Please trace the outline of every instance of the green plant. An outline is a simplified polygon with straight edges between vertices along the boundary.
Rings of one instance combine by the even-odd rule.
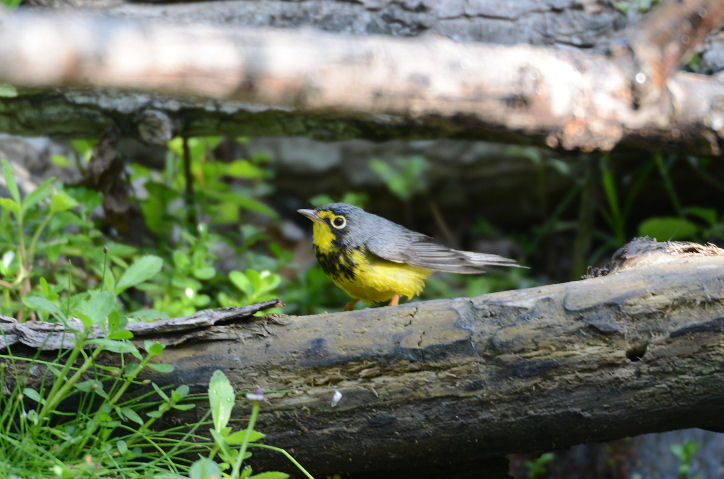
[[[690,440],[688,440],[682,444],[672,444],[670,447],[671,452],[676,456],[680,463],[677,470],[678,474],[685,479],[689,479],[692,471],[692,461],[697,452],[701,449],[701,445]],[[692,479],[701,479],[701,475],[696,474]]]
[[[265,436],[254,429],[261,405],[265,399],[264,392],[260,390],[245,396],[253,404],[247,428],[233,432],[231,428],[227,426],[231,416],[231,412],[235,402],[235,396],[233,388],[225,375],[220,370],[216,370],[211,378],[209,386],[209,400],[213,426],[210,432],[214,441],[214,445],[208,457],[197,460],[191,467],[190,479],[223,476],[232,479],[284,479],[289,477],[287,473],[275,472],[268,472],[252,475],[251,466],[243,464],[251,455],[249,448],[263,448],[281,453],[307,477],[313,478],[286,450],[257,442]],[[218,465],[214,460],[217,454],[223,462]]]
[[[219,233],[249,214],[275,222],[278,214],[259,199],[273,191],[267,181],[271,176],[271,170],[265,168],[266,156],[258,154],[250,159],[236,159],[230,162],[217,161],[214,151],[221,141],[219,137],[176,139],[169,141],[165,170],[161,176],[137,164],[132,165],[134,179],[143,181],[148,194],[140,203],[148,229],[171,245],[160,252],[173,263],[174,267],[166,271],[156,284],[147,285],[145,289],[154,299],[154,308],[172,316],[191,314],[199,308],[225,306],[237,306],[270,298],[282,281],[277,272],[283,253],[271,243],[267,247],[277,258],[259,250],[267,238],[264,230],[247,220],[243,222],[237,238]],[[234,263],[247,266],[245,272],[235,271],[220,274],[219,257],[215,252],[222,244],[233,253]],[[168,236],[178,230],[178,240]]]
[[[528,479],[534,479],[541,476],[545,475],[547,472],[547,465],[555,459],[555,454],[552,452],[547,452],[542,454],[533,461],[527,460],[525,461],[525,465],[528,471],[527,475]]]
[[[60,350],[54,359],[42,360],[39,353],[31,358],[15,355],[9,346],[0,357],[0,373],[3,384],[13,384],[13,393],[0,397],[0,472],[3,477],[148,477],[156,473],[188,470],[187,454],[204,450],[204,444],[190,441],[200,423],[187,428],[150,429],[151,425],[171,409],[184,410],[194,407],[186,401],[189,387],[183,386],[168,392],[152,383],[154,391],[129,397],[129,388],[144,384],[137,378],[143,370],[150,369],[160,373],[170,372],[173,367],[150,361],[163,353],[163,345],[149,341],[144,342],[145,355],[130,341],[133,335],[125,329],[128,319],[120,309],[117,294],[150,279],[161,268],[156,257],[147,256],[139,259],[126,269],[115,284],[115,291],[99,289],[73,294],[67,291],[64,299],[30,296],[24,298],[24,307],[42,318],[53,319],[64,324],[68,333],[69,351]],[[114,355],[115,361],[99,363],[100,354]],[[98,330],[105,332],[98,338]]]
[[[70,288],[81,287],[85,289],[98,283],[102,277],[109,281],[114,277],[114,269],[127,267],[127,261],[135,249],[111,242],[104,242],[98,229],[90,218],[90,212],[100,204],[100,197],[95,193],[84,188],[65,188],[52,177],[22,198],[10,165],[6,160],[2,160],[2,174],[11,197],[0,199],[0,271],[3,296],[0,308],[4,314],[22,316],[21,298],[32,294],[55,295],[67,284],[62,278],[68,278],[67,273],[70,268]],[[75,268],[63,259],[74,259],[84,265],[84,269]],[[105,275],[104,248],[111,259],[111,265]]]
[[[424,174],[429,166],[427,159],[421,156],[416,155],[405,158],[398,158],[391,164],[382,160],[374,159],[370,160],[370,168],[383,180],[390,191],[396,196],[404,201],[408,201],[416,194],[423,192],[428,188]]]

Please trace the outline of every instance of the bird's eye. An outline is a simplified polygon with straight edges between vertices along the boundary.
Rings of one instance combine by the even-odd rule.
[[[344,228],[346,224],[346,220],[345,218],[341,216],[336,216],[332,222],[332,224],[335,228],[340,229]]]

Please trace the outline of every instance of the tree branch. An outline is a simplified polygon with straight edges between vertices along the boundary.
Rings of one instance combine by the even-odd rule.
[[[724,134],[724,114],[718,106],[724,96],[724,80],[678,72],[667,82],[670,95],[639,109],[630,83],[635,73],[606,57],[586,52],[526,46],[460,44],[438,37],[411,40],[378,37],[354,38],[316,32],[257,29],[230,30],[205,26],[131,22],[85,14],[23,12],[0,18],[0,79],[23,87],[98,87],[160,91],[175,95],[194,95],[274,105],[273,110],[244,105],[232,115],[235,125],[213,123],[215,133],[245,133],[251,123],[271,113],[274,120],[282,118],[279,134],[308,134],[319,124],[332,130],[341,121],[343,132],[349,124],[356,135],[374,138],[444,136],[460,138],[492,137],[513,141],[531,141],[557,148],[608,151],[616,145],[686,147],[691,152],[720,155]],[[194,132],[177,120],[175,134],[204,134],[211,128]],[[5,99],[1,110],[10,111],[24,99]],[[22,123],[16,118],[2,119],[10,126]],[[177,110],[190,103],[175,103]]]

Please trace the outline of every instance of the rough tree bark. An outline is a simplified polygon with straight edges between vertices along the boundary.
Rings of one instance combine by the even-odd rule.
[[[679,65],[695,40],[722,22],[724,6],[707,0],[690,0],[674,7],[688,21],[666,24],[690,40],[667,56],[651,59],[648,46],[655,40],[672,45],[671,39],[657,36],[661,15],[652,15],[626,45],[614,48],[608,56],[576,51],[519,46],[459,44],[437,37],[412,40],[376,37],[354,38],[328,35],[317,32],[209,28],[202,25],[177,26],[154,23],[131,23],[100,16],[28,13],[5,17],[0,32],[0,78],[24,86],[83,86],[133,88],[256,102],[265,106],[232,105],[220,119],[217,115],[214,133],[258,134],[261,127],[284,134],[317,134],[321,138],[336,129],[336,139],[353,136],[379,139],[436,136],[524,141],[569,149],[608,151],[618,144],[687,147],[690,152],[720,155],[724,126],[720,105],[724,84],[716,78],[678,73],[669,78],[672,65]],[[170,134],[200,134],[205,133],[148,105],[139,111],[136,98],[132,118],[113,119],[107,114],[96,115],[96,123],[141,123],[139,128],[124,129],[122,133],[150,138],[159,131]],[[43,103],[47,111],[36,113],[37,98],[21,97],[4,101],[6,113],[3,129],[15,132],[27,131],[27,125],[44,125],[57,135],[48,119],[64,101],[62,95]],[[204,103],[172,104],[177,110],[195,106],[197,113],[204,111]],[[194,124],[208,123],[208,118],[202,118]],[[91,109],[98,113],[96,98]]]
[[[152,378],[158,383],[187,384],[196,392],[204,392],[214,369],[223,369],[237,390],[289,390],[287,394],[274,394],[263,408],[258,429],[266,433],[269,443],[286,448],[318,477],[345,471],[369,475],[404,469],[415,477],[436,477],[439,467],[450,473],[457,467],[472,468],[469,462],[509,453],[559,448],[578,443],[686,427],[722,428],[724,383],[724,256],[689,255],[683,249],[663,263],[645,258],[633,269],[581,281],[487,295],[304,317],[276,317],[210,327],[208,318],[166,321],[161,328],[137,331],[137,339],[154,339],[169,344],[160,360],[176,365],[175,373]],[[24,342],[19,330],[33,325],[4,324],[6,335],[16,334],[16,343]],[[201,405],[177,420],[197,420],[205,409]],[[259,461],[280,468],[279,457],[257,457]],[[247,407],[242,404],[233,416],[243,423]],[[343,394],[337,405],[331,402],[335,390]],[[201,328],[189,330],[195,320]],[[174,323],[185,329],[174,332]]]

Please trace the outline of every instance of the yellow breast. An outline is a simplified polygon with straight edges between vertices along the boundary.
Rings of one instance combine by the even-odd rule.
[[[351,250],[347,259],[342,255],[342,266],[337,274],[328,274],[334,283],[354,298],[358,298],[367,303],[388,301],[396,294],[410,298],[420,294],[424,287],[424,280],[431,274],[430,270],[405,264],[392,262],[382,259],[362,250]],[[354,274],[344,274],[345,271],[352,271]]]

